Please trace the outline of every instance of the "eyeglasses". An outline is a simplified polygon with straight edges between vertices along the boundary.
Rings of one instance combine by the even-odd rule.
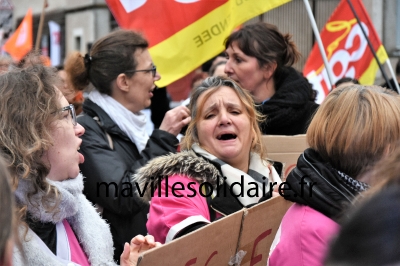
[[[142,72],[152,72],[153,79],[155,77],[157,70],[155,65],[153,65],[152,68],[148,69],[140,70],[131,70],[125,71],[125,73],[129,73]]]
[[[77,121],[75,109],[73,104],[69,104],[71,105],[66,106],[62,108],[61,108],[60,112],[68,111],[72,120],[72,124],[75,126],[77,126]]]

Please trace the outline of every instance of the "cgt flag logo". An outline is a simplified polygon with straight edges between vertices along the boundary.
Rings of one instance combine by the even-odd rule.
[[[292,0],[171,0],[106,0],[109,7],[120,27],[142,32],[149,42],[149,51],[163,78],[156,84],[160,87],[166,86],[187,74],[207,60],[220,52],[224,49],[223,42],[235,27],[256,16]]]
[[[345,76],[359,79],[361,84],[373,84],[378,66],[359,25],[349,5],[346,0],[342,0],[331,16],[321,33],[321,37],[329,63],[333,73],[333,83]],[[305,65],[303,71],[304,75],[318,92],[317,102],[320,104],[331,89],[326,69],[319,51],[317,44],[315,44]],[[376,31],[361,0],[351,0],[354,7],[368,38],[372,44],[381,64],[385,62],[388,57]]]
[[[9,53],[12,58],[17,61],[21,60],[32,48],[33,43],[32,38],[32,11],[33,10],[29,9],[25,17],[15,32],[7,41],[4,45],[2,49]]]

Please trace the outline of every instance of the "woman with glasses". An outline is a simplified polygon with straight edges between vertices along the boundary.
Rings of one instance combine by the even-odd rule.
[[[136,185],[131,183],[130,176],[150,159],[176,151],[178,141],[175,137],[190,120],[188,107],[181,106],[167,112],[159,129],[154,131],[150,137],[146,132],[146,117],[141,111],[150,105],[155,87],[154,82],[161,78],[154,65],[148,50],[148,43],[140,34],[127,30],[117,30],[96,41],[93,45],[89,53],[84,56],[76,52],[68,58],[65,67],[71,78],[72,84],[77,88],[85,88],[88,84],[92,84],[94,88],[83,105],[83,115],[78,118],[79,123],[85,128],[86,132],[82,137],[83,141],[81,151],[86,159],[79,167],[86,178],[84,192],[88,199],[102,208],[102,215],[110,224],[114,242],[116,260],[122,251],[124,243],[130,240],[134,235],[147,233],[146,226],[148,207],[141,204],[139,200],[135,195]]]
[[[53,70],[39,65],[34,65],[25,69],[12,70],[0,76],[0,147],[10,171],[12,185],[15,190],[18,232],[16,236],[21,244],[14,249],[13,260],[15,265],[115,265],[112,238],[109,227],[82,193],[83,187],[83,177],[80,173],[79,164],[84,163],[84,157],[79,151],[82,141],[81,137],[85,131],[83,127],[77,123],[74,107],[69,104],[57,87],[61,84]],[[156,245],[152,236],[137,236],[125,244],[120,265],[136,265],[139,250],[145,250]]]

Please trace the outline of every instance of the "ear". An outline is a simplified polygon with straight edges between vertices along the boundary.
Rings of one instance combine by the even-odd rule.
[[[267,65],[263,67],[264,71],[264,75],[265,79],[269,80],[273,75],[277,67],[277,63],[275,62],[268,64]]]
[[[117,76],[116,81],[115,83],[118,89],[124,92],[128,92],[129,90],[129,80],[126,74],[122,73]]]

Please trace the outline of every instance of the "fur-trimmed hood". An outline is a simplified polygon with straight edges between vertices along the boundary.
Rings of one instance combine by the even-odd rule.
[[[216,187],[217,177],[221,175],[218,169],[208,161],[191,150],[187,151],[183,151],[178,153],[160,156],[152,160],[146,165],[139,169],[137,173],[133,175],[133,181],[138,187],[138,192],[143,196],[138,196],[144,201],[148,203],[151,199],[152,186],[155,189],[159,183],[159,180],[172,175],[177,174],[184,175],[197,181],[200,183],[207,182]],[[220,183],[223,184],[223,179],[220,177]]]

